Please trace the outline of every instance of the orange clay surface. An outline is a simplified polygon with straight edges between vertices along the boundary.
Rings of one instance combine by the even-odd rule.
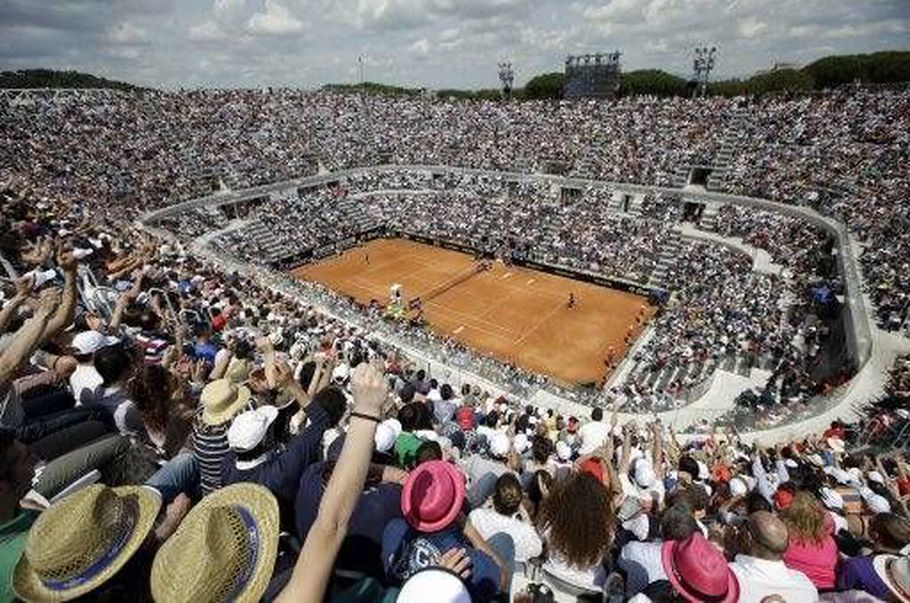
[[[617,364],[626,352],[625,336],[631,331],[636,338],[642,329],[637,319],[640,313],[648,320],[655,310],[644,297],[554,275],[495,262],[491,270],[478,273],[423,303],[424,317],[435,332],[452,337],[482,352],[571,385],[602,381],[610,370],[605,361],[612,346]],[[343,253],[293,270],[295,278],[319,282],[364,304],[375,298],[385,305],[389,299],[391,284],[400,283],[406,301],[433,291],[470,271],[475,262],[470,255],[402,239],[378,239]],[[577,302],[574,309],[567,308],[569,292],[574,292]]]

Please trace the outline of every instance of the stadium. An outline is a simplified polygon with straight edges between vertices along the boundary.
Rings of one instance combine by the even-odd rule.
[[[72,73],[17,71],[0,75],[0,274],[0,429],[3,599],[13,601],[508,601],[910,601],[910,169],[910,73],[905,52],[823,58],[802,68],[784,66],[745,80],[710,81],[716,48],[697,48],[690,80],[622,70],[636,49],[569,56],[558,86],[541,93],[552,73],[515,88],[512,62],[499,63],[500,91],[419,91],[387,86],[143,88]],[[268,1],[269,28],[292,13]]]

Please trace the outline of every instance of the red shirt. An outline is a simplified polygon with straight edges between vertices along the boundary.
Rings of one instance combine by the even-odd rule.
[[[833,589],[836,581],[836,568],[838,561],[838,551],[836,543],[830,535],[826,534],[821,542],[808,541],[804,542],[791,537],[789,546],[782,559],[787,567],[804,573],[818,589]]]

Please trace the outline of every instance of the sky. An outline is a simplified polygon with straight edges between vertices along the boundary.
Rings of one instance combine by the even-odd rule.
[[[910,48],[910,0],[109,0],[0,0],[0,70],[31,68],[74,69],[142,85],[165,88],[282,86],[308,88],[334,82],[359,82],[359,58],[366,80],[429,88],[467,88],[498,87],[497,63],[506,59],[514,63],[516,87],[542,72],[562,70],[566,55],[621,50],[623,69],[660,68],[686,77],[690,74],[693,48],[706,45],[718,47],[714,78],[747,76],[776,62],[807,63],[824,55]]]

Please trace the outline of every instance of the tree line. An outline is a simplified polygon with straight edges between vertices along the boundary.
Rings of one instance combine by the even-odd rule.
[[[868,54],[827,56],[798,69],[785,68],[754,75],[745,79],[733,79],[709,82],[708,94],[730,96],[790,92],[805,93],[857,82],[868,84],[902,84],[910,82],[910,51],[885,51]],[[126,90],[141,89],[127,83],[110,80],[81,72],[34,69],[0,72],[0,88],[110,88]],[[666,97],[688,95],[693,84],[686,79],[659,69],[646,69],[621,73],[619,94],[625,96],[650,95]],[[476,90],[444,89],[430,92],[420,88],[397,86],[373,82],[365,82],[358,84],[327,84],[323,89],[336,91],[372,94],[413,96],[427,95],[436,97],[469,100],[499,100],[502,96],[498,89],[492,88]],[[549,72],[532,77],[523,88],[515,89],[512,94],[516,100],[561,99],[565,86],[565,75],[561,72]]]
[[[108,79],[76,71],[65,71],[46,69],[25,69],[27,70],[6,71],[0,72],[0,88],[54,88],[97,89],[140,90],[141,88],[128,83]]]

